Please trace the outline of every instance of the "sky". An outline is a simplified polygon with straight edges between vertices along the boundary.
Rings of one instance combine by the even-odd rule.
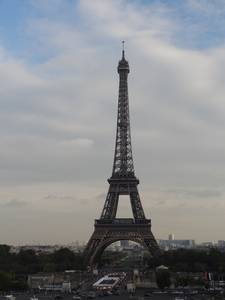
[[[164,239],[172,232],[176,238],[194,239],[198,242],[224,240],[225,217],[225,0],[15,0],[0,0],[0,199],[0,243],[17,244],[67,244],[75,241],[86,242],[93,232],[94,220],[100,216],[108,188],[107,178],[111,177],[115,140],[118,87],[117,65],[121,55],[121,41],[125,40],[126,57],[130,64],[129,85],[130,115],[133,152],[136,176],[140,179],[139,192],[146,216],[152,220],[152,230],[156,238]],[[130,200],[122,196],[119,203],[118,217],[131,217]]]

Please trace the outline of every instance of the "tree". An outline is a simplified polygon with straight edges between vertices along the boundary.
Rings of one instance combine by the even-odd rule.
[[[171,283],[170,272],[167,270],[158,270],[156,273],[156,280],[157,284],[160,289],[164,289],[166,287],[170,287]]]
[[[52,255],[52,261],[56,266],[56,271],[64,271],[68,269],[74,269],[75,256],[74,252],[73,252],[67,248],[62,248],[60,249],[55,251]]]
[[[17,265],[17,273],[27,274],[28,273],[35,273],[39,271],[40,271],[38,257],[33,250],[27,249],[29,250],[20,250],[16,257]]]
[[[11,278],[10,274],[6,272],[0,271],[0,290],[2,291],[6,291],[10,289],[11,283]]]
[[[6,257],[10,255],[10,246],[6,245],[2,244],[4,245],[0,245],[0,257]]]

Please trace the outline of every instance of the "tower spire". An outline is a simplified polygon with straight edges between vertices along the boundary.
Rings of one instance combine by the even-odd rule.
[[[124,47],[125,41],[123,39],[122,44],[122,59],[125,59],[125,52]]]

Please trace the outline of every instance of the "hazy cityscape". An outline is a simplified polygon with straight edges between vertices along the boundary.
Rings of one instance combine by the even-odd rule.
[[[205,242],[197,244],[195,240],[183,239],[175,239],[173,235],[169,233],[168,239],[161,240],[161,239],[157,240],[158,243],[161,249],[165,250],[176,249],[204,249],[206,250],[212,248],[217,248],[221,250],[221,251],[225,251],[225,240],[220,240],[216,243],[210,242]],[[65,245],[60,244],[56,245],[51,245],[31,244],[15,246],[11,246],[11,252],[18,253],[21,249],[26,250],[32,250],[38,253],[50,253],[60,249],[60,248],[65,247],[75,252],[79,251],[83,251],[84,247],[85,247],[86,243],[80,243],[77,241],[73,243]],[[123,244],[123,241],[116,242],[109,246],[112,250],[119,251],[123,251],[125,247],[127,249],[131,249],[137,246],[137,244],[133,244],[128,241],[130,240],[125,240],[126,244]]]
[[[85,300],[90,299],[133,300],[208,300],[225,299],[225,200],[225,138],[225,0],[220,0],[49,0],[0,0],[0,136],[0,300]]]

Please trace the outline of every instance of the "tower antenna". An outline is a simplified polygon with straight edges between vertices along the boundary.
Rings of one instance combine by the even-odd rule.
[[[125,54],[124,47],[125,41],[123,39],[122,44],[122,58],[124,59],[125,58]]]

